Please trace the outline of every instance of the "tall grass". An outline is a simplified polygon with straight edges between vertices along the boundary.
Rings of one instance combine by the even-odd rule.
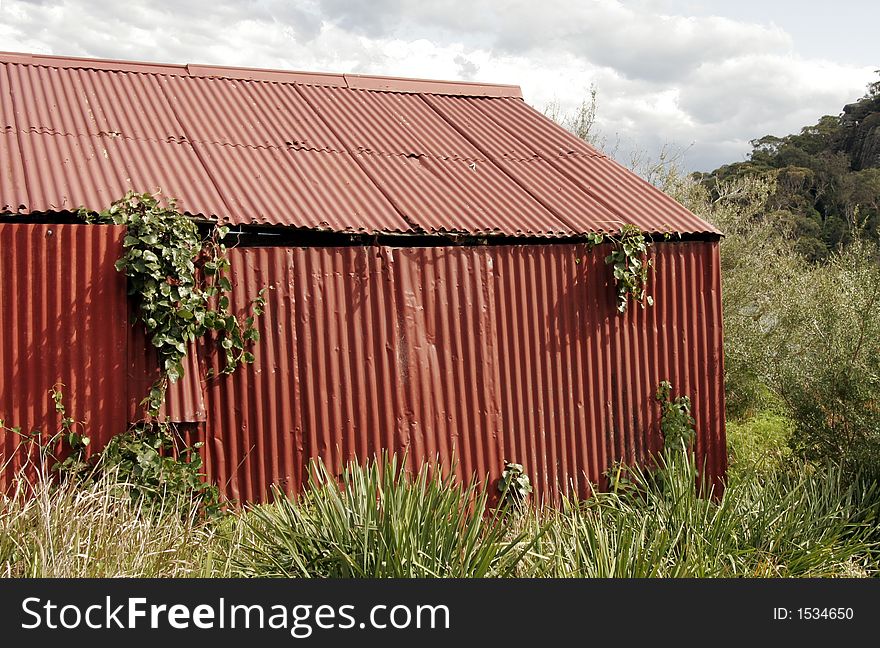
[[[833,464],[808,472],[779,472],[761,479],[754,475],[730,486],[719,500],[700,496],[695,484],[698,476],[694,464],[686,455],[665,454],[662,480],[636,469],[633,476],[634,488],[623,492],[599,493],[585,502],[565,501],[560,509],[533,514],[530,523],[542,534],[523,571],[536,575],[563,577],[729,577],[800,576],[805,577],[878,575],[880,496],[876,481],[852,479]]]
[[[164,510],[142,506],[111,478],[91,482],[56,484],[45,476],[32,486],[22,480],[16,492],[0,500],[0,575],[44,577],[118,577],[261,576],[282,577],[605,577],[880,576],[880,490],[877,483],[829,464],[787,463],[785,469],[743,472],[715,499],[702,489],[692,460],[685,453],[667,453],[654,473],[632,469],[629,485],[581,501],[567,500],[555,508],[487,511],[485,488],[461,483],[425,468],[413,475],[405,473],[394,458],[348,466],[339,478],[320,465],[315,466],[307,489],[294,499],[278,493],[274,503],[231,512],[220,520],[205,521],[185,502],[167,501]]]
[[[174,577],[221,576],[230,574],[227,548],[233,540],[234,528],[214,525],[202,521],[194,508],[170,497],[160,509],[145,510],[142,502],[133,499],[110,474],[96,481],[57,483],[43,470],[33,482],[20,478],[13,493],[0,497],[0,575],[10,577]]]

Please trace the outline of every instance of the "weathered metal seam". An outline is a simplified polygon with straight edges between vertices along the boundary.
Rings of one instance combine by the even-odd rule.
[[[192,145],[190,135],[174,104],[172,98],[168,93],[167,83],[162,74],[162,78],[157,79],[157,85],[161,90],[178,124],[195,156],[199,161],[208,179],[210,179],[216,194],[228,211],[230,216],[236,213],[227,200],[211,170],[203,158],[198,148]],[[218,214],[213,214],[213,216],[222,217]],[[205,216],[211,216],[211,214],[205,214]]]
[[[575,232],[580,229],[568,222],[566,218],[536,195],[518,178],[510,172],[500,159],[492,154],[473,138],[462,128],[438,105],[429,97],[429,96],[418,95],[424,101],[445,121],[463,137],[482,153],[500,172],[506,176],[545,209],[548,213],[571,231]]]
[[[411,228],[420,233],[428,233],[419,224],[411,220],[405,212],[387,192],[385,188],[373,176],[362,163],[354,153],[331,122],[325,118],[322,113],[299,88],[295,83],[293,88],[312,110],[315,114],[342,144],[345,148],[347,153],[358,167],[367,179],[372,183],[398,214],[405,223],[409,224]]]

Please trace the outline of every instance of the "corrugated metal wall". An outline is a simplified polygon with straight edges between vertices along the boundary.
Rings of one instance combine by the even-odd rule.
[[[654,247],[658,266],[650,285],[657,305],[619,316],[603,250],[588,251],[583,245],[407,248],[375,247],[238,249],[231,251],[236,304],[242,309],[262,285],[271,287],[255,364],[233,375],[207,381],[206,464],[228,497],[245,501],[262,499],[273,482],[295,491],[309,458],[320,456],[335,469],[352,457],[365,458],[385,448],[408,452],[411,465],[424,459],[456,460],[459,476],[499,476],[504,458],[523,463],[540,496],[554,497],[561,484],[585,495],[614,460],[643,461],[660,447],[659,408],[653,397],[660,380],[670,379],[676,392],[691,395],[698,429],[697,450],[710,475],[719,478],[726,469],[718,243],[662,243]]]
[[[0,415],[7,427],[20,426],[23,433],[41,429],[44,441],[58,431],[60,422],[48,392],[57,384],[62,385],[68,414],[83,422],[95,448],[101,448],[114,433],[125,429],[128,418],[128,312],[125,277],[114,270],[125,231],[124,227],[51,224],[0,223],[0,400]],[[30,459],[36,460],[35,446],[12,432],[0,432],[0,490],[7,488],[9,477]]]
[[[234,308],[244,309],[262,286],[270,287],[255,362],[232,375],[205,379],[207,369],[218,361],[205,344],[189,359],[186,380],[170,390],[167,416],[205,439],[206,468],[228,498],[243,501],[265,500],[271,483],[298,490],[309,458],[320,457],[337,470],[348,458],[366,458],[384,449],[407,451],[411,467],[426,459],[456,460],[458,476],[498,477],[505,459],[523,463],[540,497],[555,497],[561,485],[585,495],[614,460],[643,461],[660,446],[658,406],[653,397],[659,380],[670,379],[676,392],[692,396],[698,432],[697,450],[715,479],[726,471],[718,242],[676,242],[655,245],[656,269],[650,287],[657,305],[618,316],[610,272],[603,260],[605,252],[571,244],[555,245],[405,248],[387,247],[238,248],[231,251]],[[124,229],[100,226],[5,223],[0,232],[0,419],[24,429],[57,430],[58,423],[47,393],[54,383],[64,383],[70,415],[85,422],[95,450],[133,418],[150,381],[141,326],[130,327],[124,277],[113,269]],[[18,436],[0,432],[0,487],[25,459]]]

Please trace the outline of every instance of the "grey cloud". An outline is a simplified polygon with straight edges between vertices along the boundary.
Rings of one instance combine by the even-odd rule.
[[[647,12],[637,12],[614,0],[573,3],[562,0],[499,3],[488,0],[449,0],[433,2],[398,0],[377,0],[367,3],[354,3],[343,0],[317,0],[325,17],[348,30],[375,38],[407,36],[411,38],[428,37],[439,30],[451,38],[475,47],[488,47],[510,54],[522,54],[528,51],[540,52],[549,57],[555,52],[577,53],[595,63],[613,68],[629,78],[668,82],[685,76],[701,63],[749,52],[783,51],[791,47],[791,39],[780,29],[715,17],[670,16]]]
[[[284,0],[254,0],[236,3],[221,3],[208,0],[152,0],[146,3],[124,3],[114,0],[50,2],[33,3],[20,0],[5,0],[0,6],[0,24],[5,20],[25,39],[40,39],[54,53],[114,58],[144,59],[181,62],[223,62],[209,59],[214,51],[228,48],[237,50],[241,57],[234,64],[257,64],[253,55],[267,46],[259,37],[261,31],[282,30],[290,43],[307,44],[320,34],[323,21],[312,3],[295,4]],[[237,29],[244,25],[253,25],[254,38],[246,42],[237,39]],[[270,57],[283,60],[284,52],[275,41],[276,52]],[[16,21],[8,20],[2,13],[15,11]]]
[[[465,80],[473,80],[479,71],[479,66],[465,56],[459,55],[454,58],[454,62],[458,67],[459,76]]]

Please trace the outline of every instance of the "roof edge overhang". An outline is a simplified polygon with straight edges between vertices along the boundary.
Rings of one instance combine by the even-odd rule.
[[[335,87],[386,92],[415,93],[483,97],[500,97],[523,98],[520,86],[511,84],[498,84],[424,79],[370,75],[335,73],[320,73],[196,64],[170,64],[135,61],[47,55],[0,51],[0,63],[7,63],[62,68],[72,68],[199,77],[211,77]]]
[[[450,231],[424,232],[360,231],[324,229],[280,225],[238,224],[223,222],[231,229],[231,233],[240,237],[240,243],[245,246],[290,246],[317,247],[381,245],[395,247],[450,247],[473,246],[576,244],[590,241],[589,233],[571,234],[534,233],[508,234],[497,232],[454,232]],[[27,214],[8,212],[0,213],[0,224],[8,223],[56,224],[61,223],[84,224],[83,220],[76,212],[63,211],[59,212],[34,212]],[[725,236],[717,231],[677,233],[643,232],[654,243],[701,242],[717,242]],[[216,220],[187,214],[201,226],[208,227],[220,223]]]

